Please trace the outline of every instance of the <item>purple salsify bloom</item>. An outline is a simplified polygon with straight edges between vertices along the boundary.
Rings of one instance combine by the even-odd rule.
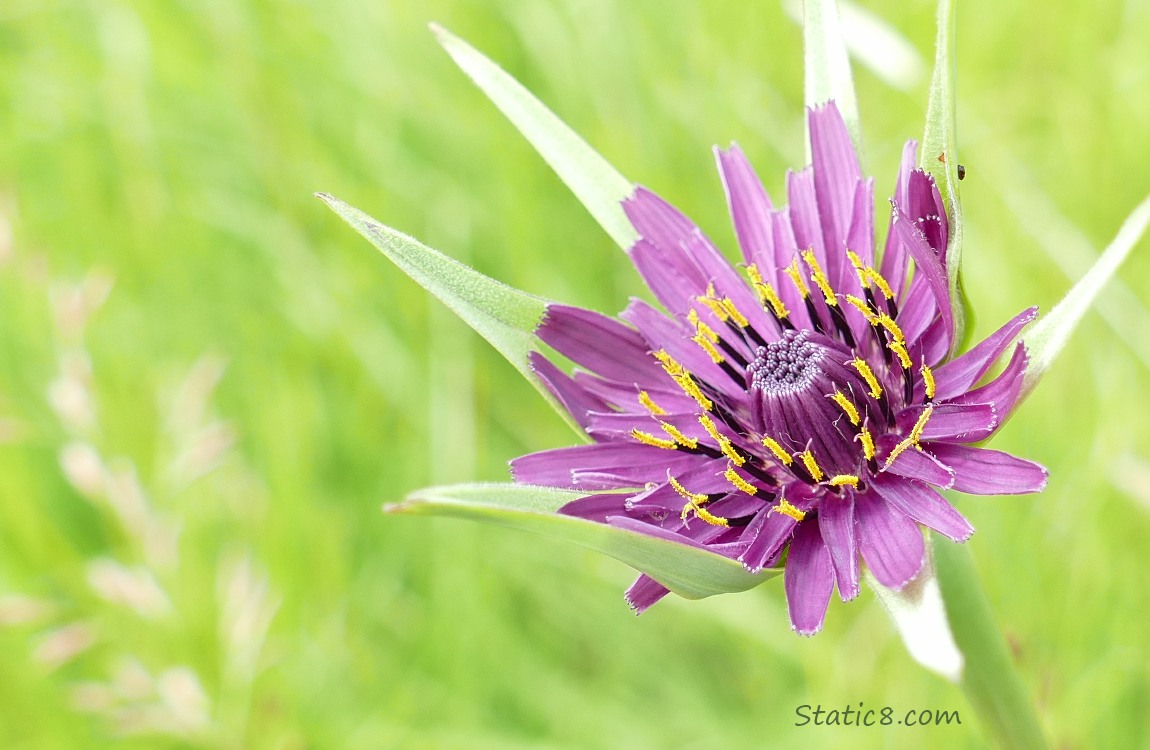
[[[833,102],[808,112],[813,165],[787,175],[788,206],[777,210],[739,148],[715,151],[744,262],[742,277],[691,221],[647,189],[638,188],[623,206],[640,237],[628,253],[667,314],[634,298],[618,320],[582,309],[552,304],[537,331],[539,338],[581,367],[569,376],[541,355],[532,353],[532,368],[595,443],[529,454],[511,462],[518,483],[577,489],[589,493],[560,509],[563,513],[706,548],[755,570],[782,565],[791,624],[800,635],[818,632],[835,585],[844,601],[858,595],[860,557],[880,584],[899,590],[920,572],[927,554],[921,524],[961,543],[974,529],[935,488],[983,495],[1037,492],[1047,483],[1045,468],[1001,452],[972,446],[995,433],[1019,400],[1027,355],[1019,343],[1001,375],[979,384],[1036,314],[1028,308],[964,354],[949,359],[955,334],[945,257],[950,227],[933,177],[915,167],[916,144],[906,144],[895,190],[885,252],[876,261],[872,179],[864,178],[843,121]],[[627,591],[628,604],[641,613],[669,591],[643,574]]]

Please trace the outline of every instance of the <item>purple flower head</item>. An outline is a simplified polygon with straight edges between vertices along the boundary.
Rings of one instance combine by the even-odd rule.
[[[961,356],[951,358],[955,331],[945,259],[950,227],[933,177],[915,167],[916,144],[907,143],[891,203],[890,225],[881,259],[876,257],[872,179],[864,178],[842,118],[833,102],[808,111],[813,165],[786,176],[787,206],[776,209],[739,148],[715,151],[744,262],[734,268],[691,220],[641,186],[624,202],[624,210],[640,236],[628,253],[665,312],[635,298],[617,320],[588,310],[551,304],[536,334],[579,367],[569,376],[540,354],[531,354],[532,369],[596,442],[526,455],[511,462],[516,482],[580,490],[588,494],[562,508],[562,513],[695,545],[739,561],[750,571],[785,565],[785,588],[792,625],[801,635],[818,632],[835,585],[844,601],[858,595],[861,560],[881,585],[899,590],[921,571],[926,555],[922,525],[962,542],[974,529],[936,490],[951,489],[976,495],[1039,492],[1048,472],[1031,462],[972,445],[993,435],[1019,400],[1027,356],[1019,343],[1000,375],[981,383],[1036,313],[1028,308]],[[630,605],[641,613],[669,591],[643,574],[626,593]]]

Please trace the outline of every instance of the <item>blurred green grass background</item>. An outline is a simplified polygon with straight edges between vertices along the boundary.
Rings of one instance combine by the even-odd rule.
[[[623,257],[540,160],[436,46],[426,22],[437,20],[502,63],[628,176],[661,192],[733,250],[709,146],[738,140],[774,193],[803,158],[801,32],[778,3],[549,0],[481,2],[10,0],[0,7],[0,702],[0,748],[622,748],[983,746],[962,693],[913,664],[869,593],[847,606],[833,602],[824,633],[804,640],[789,632],[780,584],[701,602],[668,601],[635,619],[621,600],[632,573],[616,562],[515,532],[452,521],[382,517],[378,506],[424,484],[505,479],[508,458],[571,441],[565,427],[501,358],[311,197],[324,189],[496,278],[544,296],[615,313],[640,285]],[[1051,467],[1051,487],[1040,497],[958,499],[980,532],[970,542],[998,617],[1058,748],[1150,746],[1150,586],[1150,403],[1147,247],[1143,246],[998,444]],[[959,120],[967,217],[966,276],[982,335],[1029,303],[1050,307],[1150,188],[1150,6],[1140,3],[1011,5],[969,0],[959,12]],[[934,32],[932,2],[864,3],[915,51],[896,84],[856,64],[868,169],[888,191],[904,139],[920,136]],[[880,729],[795,727],[797,705],[858,705],[959,710],[962,726]]]

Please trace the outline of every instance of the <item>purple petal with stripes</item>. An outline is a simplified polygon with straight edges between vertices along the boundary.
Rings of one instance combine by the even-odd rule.
[[[829,551],[834,569],[840,597],[844,601],[849,601],[859,594],[858,567],[858,554],[854,513],[854,499],[851,492],[840,498],[831,496],[825,497],[819,507],[818,524],[822,539]]]
[[[601,398],[591,393],[538,352],[530,352],[528,356],[529,365],[541,381],[584,430],[588,428],[590,421],[589,413],[606,411],[610,408]]]
[[[857,497],[855,512],[858,525],[859,545],[863,558],[871,572],[880,583],[888,588],[900,589],[916,576],[924,562],[925,548],[922,534],[917,523],[871,492]]]
[[[953,468],[956,474],[953,489],[969,494],[990,495],[1024,494],[1038,492],[1045,488],[1048,478],[1048,471],[1040,465],[996,450],[944,443],[932,443],[927,447],[937,458]]]
[[[834,586],[835,578],[830,554],[819,532],[818,524],[808,520],[798,524],[792,540],[784,574],[784,585],[792,628],[801,635],[813,635],[821,629]]]
[[[896,478],[888,475],[874,479],[873,489],[886,501],[910,518],[958,542],[964,542],[973,534],[974,529],[966,519],[956,510],[934,489],[920,482]]]
[[[1021,312],[988,337],[962,355],[939,367],[934,373],[937,387],[936,400],[948,400],[964,393],[977,383],[1021,332],[1023,328],[1037,317],[1037,307],[1031,307]]]
[[[657,370],[657,365],[649,354],[648,345],[638,332],[605,315],[581,308],[553,304],[548,306],[544,319],[536,331],[540,339],[573,361],[592,371],[609,378],[622,381],[641,381],[652,378]]]

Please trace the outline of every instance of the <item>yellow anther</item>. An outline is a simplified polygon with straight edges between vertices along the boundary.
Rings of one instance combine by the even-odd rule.
[[[791,279],[803,299],[806,299],[809,295],[809,289],[805,281],[802,276],[798,263],[797,257],[784,271]]]
[[[697,507],[694,508],[696,516],[710,525],[721,526],[729,526],[729,522],[728,519],[714,515],[704,508],[695,506]]]
[[[756,264],[752,263],[745,266],[746,273],[751,281],[753,286],[763,285],[764,283],[761,273]]]
[[[894,340],[901,343],[905,343],[905,338],[901,329],[894,320],[888,315],[880,312],[877,316],[877,321],[891,336]]]
[[[698,444],[698,440],[692,437],[688,437],[672,424],[665,422],[660,422],[662,429],[666,433],[678,444],[691,449],[695,449]]]
[[[815,482],[820,482],[824,476],[823,470],[819,467],[812,452],[809,449],[800,454],[800,458],[808,472]]]
[[[717,364],[724,362],[724,358],[712,341],[701,329],[691,339],[696,343],[706,352],[713,362]]]
[[[885,278],[877,271],[872,267],[867,267],[865,272],[868,278],[875,284],[886,299],[892,299],[894,296],[892,289]]]
[[[847,256],[858,277],[860,285],[864,289],[869,287],[865,264],[857,254],[848,249]]]
[[[696,297],[697,301],[705,305],[721,320],[725,322],[729,317],[729,313],[718,298],[713,284],[709,284],[705,296]]]
[[[798,521],[802,521],[805,517],[806,513],[800,510],[784,499],[780,499],[778,505],[772,508],[767,512],[777,512],[791,517]]]
[[[908,439],[917,446],[920,441],[926,425],[933,413],[933,406],[928,405],[919,416],[909,435]]]
[[[780,319],[784,319],[788,317],[789,311],[776,291],[770,284],[763,284],[759,291],[761,296],[770,306],[772,311],[776,318]]]
[[[640,391],[638,398],[640,404],[648,410],[652,415],[662,415],[667,413],[667,411],[654,402],[648,392],[644,391]]]
[[[686,394],[705,410],[712,408],[713,404],[702,392],[698,385],[693,380],[690,373],[664,350],[660,349],[653,354],[660,362],[665,370]]]
[[[884,470],[890,466],[902,453],[912,447],[917,447],[927,423],[933,412],[933,406],[928,405],[921,414],[907,437],[895,445],[888,456],[883,468]]]
[[[793,461],[793,457],[775,440],[768,436],[764,436],[761,441],[764,446],[769,449],[774,456],[785,466],[790,466]]]
[[[859,477],[852,475],[841,474],[831,477],[827,482],[828,485],[835,487],[849,486],[856,489],[860,481]]]
[[[882,396],[882,389],[875,375],[867,363],[860,358],[856,357],[850,363],[856,370],[869,387],[871,396],[876,399]]]
[[[734,323],[741,328],[745,328],[749,325],[749,321],[737,308],[729,297],[725,297],[719,302]]]
[[[847,294],[845,298],[847,302],[857,309],[872,326],[879,324],[879,319],[871,309],[866,301],[855,296]]]
[[[869,461],[874,458],[876,453],[875,444],[872,435],[865,426],[860,429],[859,438],[863,447],[864,458]]]
[[[676,441],[659,438],[653,435],[633,427],[630,433],[632,437],[641,443],[655,447],[664,449],[675,450],[677,447]]]
[[[936,392],[936,385],[933,372],[929,366],[924,362],[921,369],[924,385],[925,395],[927,399],[933,399]]]
[[[903,368],[909,370],[912,368],[913,364],[908,352],[904,344],[897,339],[888,343],[888,347],[894,352]]]
[[[809,269],[811,277],[813,281],[819,288],[822,292],[827,305],[832,307],[838,305],[836,296],[812,249],[803,250],[801,254]]]
[[[753,496],[757,494],[759,490],[744,479],[735,471],[733,466],[728,466],[724,473],[725,478],[740,491],[748,495]]]
[[[673,476],[669,476],[669,482],[672,487],[680,496],[689,501],[689,503],[697,506],[707,503],[709,499],[708,495],[704,493],[693,493],[688,490]]]
[[[854,404],[840,391],[836,391],[831,398],[844,412],[850,421],[852,425],[857,426],[860,420],[860,416],[858,411]]]
[[[746,462],[746,458],[737,452],[732,445],[729,439],[719,431],[713,420],[708,415],[704,414],[699,416],[699,422],[713,439],[717,442],[722,453],[737,466],[741,466]]]

